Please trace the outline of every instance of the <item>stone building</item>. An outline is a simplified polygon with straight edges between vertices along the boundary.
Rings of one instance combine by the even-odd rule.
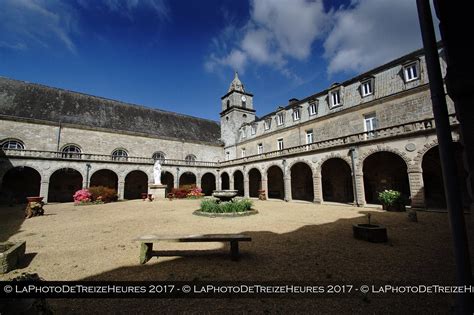
[[[155,159],[162,160],[162,181],[169,189],[185,184],[197,184],[209,196],[214,189],[236,189],[241,196],[256,197],[262,189],[269,199],[302,200],[319,203],[326,202],[354,203],[361,205],[377,203],[377,192],[387,189],[397,189],[410,199],[412,207],[443,208],[445,203],[437,143],[425,62],[423,52],[419,50],[409,54],[341,83],[335,83],[326,89],[300,100],[293,99],[263,117],[257,117],[252,94],[248,92],[236,73],[227,92],[221,99],[220,125],[216,122],[97,97],[4,78],[0,78],[0,141],[2,148],[0,159],[1,198],[20,201],[28,195],[42,195],[50,202],[71,201],[73,192],[82,187],[105,185],[117,189],[120,198],[129,199],[138,198],[153,179],[152,165]],[[455,145],[464,207],[472,207],[472,193],[465,183],[468,175],[463,169],[461,144]],[[450,120],[454,139],[459,140],[458,127],[452,102],[448,97]],[[442,56],[440,60],[444,71],[445,64]]]

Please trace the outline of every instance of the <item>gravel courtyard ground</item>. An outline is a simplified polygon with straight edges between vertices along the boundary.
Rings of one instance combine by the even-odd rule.
[[[260,213],[252,216],[233,218],[210,218],[191,215],[199,206],[199,200],[183,200],[146,202],[134,200],[93,206],[75,206],[71,204],[53,204],[45,206],[46,215],[24,220],[22,207],[0,207],[0,241],[27,240],[27,258],[21,269],[0,276],[0,280],[7,280],[24,272],[37,273],[46,280],[192,280],[212,281],[221,280],[311,282],[315,284],[346,283],[387,284],[397,282],[413,284],[448,284],[454,281],[454,263],[447,213],[418,212],[419,223],[408,222],[406,213],[393,213],[370,208],[357,208],[341,205],[318,205],[300,202],[254,201],[254,206]],[[444,313],[453,311],[453,297],[449,295],[406,294],[388,295],[370,294],[347,297],[219,299],[52,299],[48,301],[57,313],[136,313],[164,312],[173,313],[274,313],[317,312],[323,313],[392,312],[410,311]],[[242,259],[238,262],[230,261],[227,246],[219,243],[164,243],[154,246],[164,250],[199,249],[221,249],[222,255],[206,255],[194,257],[181,257],[153,258],[145,265],[138,265],[139,243],[131,241],[136,237],[149,233],[170,234],[244,233],[254,238],[250,243],[241,243]],[[389,242],[385,244],[376,244],[355,240],[352,235],[352,223],[367,223],[365,216],[370,211],[373,223],[383,224],[388,228]],[[474,241],[472,219],[466,215],[472,255]]]

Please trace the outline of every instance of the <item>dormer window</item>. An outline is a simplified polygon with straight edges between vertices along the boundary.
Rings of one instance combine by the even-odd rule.
[[[403,70],[404,79],[406,83],[409,82],[416,80],[419,78],[419,63],[417,62],[414,62],[404,65]]]
[[[310,99],[308,108],[309,114],[310,116],[317,115],[318,109],[318,104],[317,100],[313,100],[315,99],[311,100]]]
[[[278,115],[277,113],[277,125],[280,126],[284,124],[284,115],[283,113],[279,113]]]
[[[337,89],[330,92],[330,107],[332,108],[337,107],[342,105],[341,93],[341,89]]]
[[[251,135],[255,135],[257,131],[257,124],[253,124],[251,127]]]
[[[264,128],[265,130],[269,130],[271,126],[271,121],[270,119],[266,119],[264,122]]]
[[[374,80],[375,79],[371,78],[361,82],[360,90],[361,92],[362,97],[363,97],[374,94],[373,93]]]
[[[300,120],[300,112],[299,108],[295,108],[293,111],[293,120],[296,121]]]
[[[245,127],[244,129],[243,127],[240,131],[240,135],[241,139],[245,139],[246,137]]]

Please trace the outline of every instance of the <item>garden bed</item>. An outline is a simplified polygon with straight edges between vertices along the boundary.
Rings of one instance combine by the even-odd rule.
[[[14,243],[10,242],[4,242],[0,243],[0,273],[6,273],[12,270],[16,269],[19,263],[24,256],[26,248],[26,241]]]

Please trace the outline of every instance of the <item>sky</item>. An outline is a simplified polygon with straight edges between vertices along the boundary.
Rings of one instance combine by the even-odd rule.
[[[200,0],[0,0],[0,76],[36,83],[213,120],[219,120],[220,98],[226,93],[236,70],[247,92],[254,94],[254,106],[258,116],[262,116],[287,103],[290,98],[301,99],[325,89],[335,82],[341,82],[363,72],[422,47],[415,0]]]

